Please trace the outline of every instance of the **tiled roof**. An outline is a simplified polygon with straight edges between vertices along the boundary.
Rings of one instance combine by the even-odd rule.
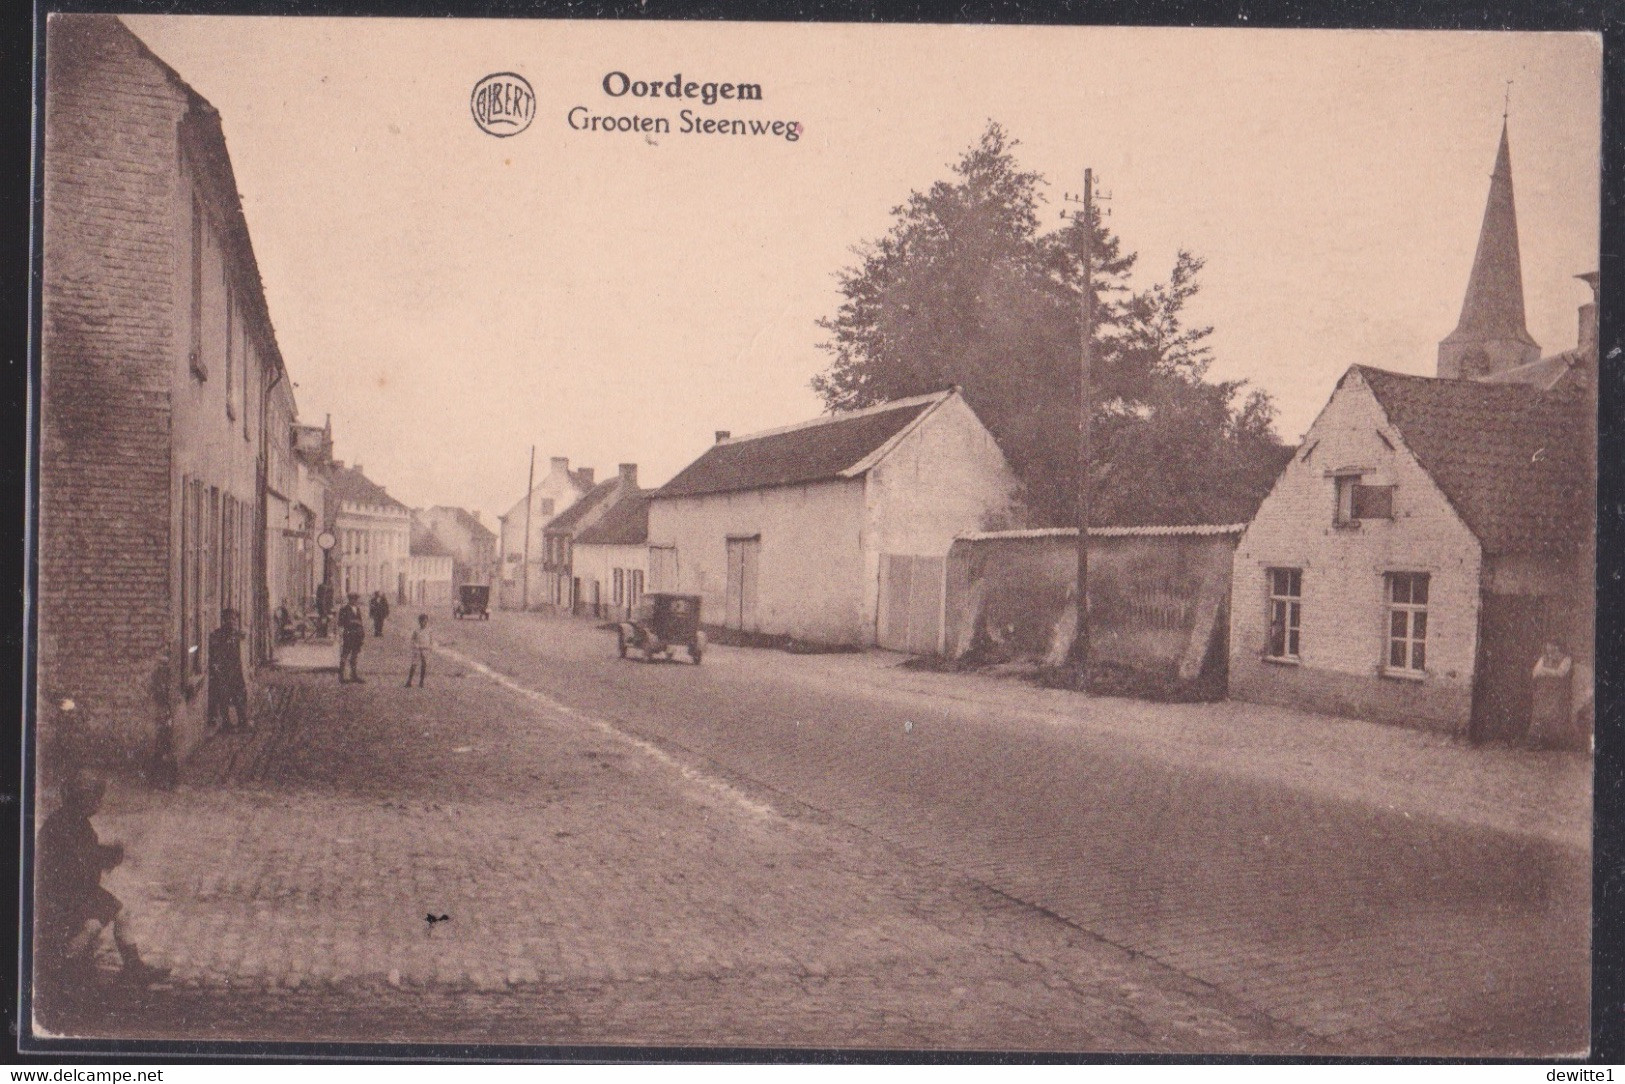
[[[720,441],[653,494],[657,498],[694,496],[824,481],[842,477],[952,393],[942,393],[895,402],[777,430]]]
[[[436,506],[432,511],[448,513],[464,529],[468,531],[473,538],[491,541],[496,541],[496,534],[487,527],[471,512],[458,506]]]
[[[386,490],[369,479],[358,468],[335,465],[329,480],[332,493],[340,499],[358,504],[377,505],[407,511],[406,506],[388,494]]]
[[[1489,554],[1573,551],[1580,546],[1590,522],[1582,435],[1593,420],[1586,415],[1584,397],[1565,387],[1549,393],[1524,384],[1439,379],[1398,374],[1362,366],[1356,368],[1405,442]]]
[[[580,522],[584,518],[612,494],[619,482],[619,478],[615,477],[596,484],[575,502],[548,522],[544,528],[544,532],[573,532]]]
[[[438,535],[430,528],[414,520],[411,526],[409,551],[412,556],[456,556],[453,552],[444,545]]]
[[[611,507],[599,521],[581,532],[575,539],[575,545],[640,545],[648,542],[649,490],[638,490],[624,496]]]

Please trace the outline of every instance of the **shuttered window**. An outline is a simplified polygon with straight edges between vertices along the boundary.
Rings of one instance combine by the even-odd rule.
[[[1354,484],[1352,494],[1353,518],[1358,520],[1373,519],[1393,519],[1393,486],[1383,486]]]

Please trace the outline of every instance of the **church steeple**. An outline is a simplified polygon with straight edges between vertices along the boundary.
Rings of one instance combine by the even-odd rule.
[[[1539,359],[1541,350],[1527,331],[1507,126],[1505,117],[1478,245],[1457,328],[1439,344],[1438,375],[1445,378],[1480,377]]]

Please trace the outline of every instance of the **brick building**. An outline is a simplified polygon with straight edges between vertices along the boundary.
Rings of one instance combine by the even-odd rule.
[[[53,14],[48,22],[43,172],[42,351],[37,613],[39,694],[47,704],[71,696],[81,723],[66,745],[92,762],[139,767],[170,763],[204,732],[208,637],[224,607],[238,609],[257,641],[266,629],[264,536],[265,451],[272,398],[287,382],[217,112],[114,16]],[[52,748],[55,714],[43,711],[41,737]],[[174,704],[168,718],[157,702]]]
[[[1503,129],[1482,232],[1459,325],[1439,346],[1437,377],[1411,376],[1358,365],[1346,372],[1239,543],[1232,576],[1230,690],[1236,699],[1279,703],[1433,729],[1478,739],[1517,739],[1528,724],[1532,666],[1548,636],[1565,644],[1583,675],[1591,674],[1594,638],[1596,343],[1595,303],[1580,310],[1580,344],[1545,360],[1525,329],[1508,141]],[[1575,689],[1582,708],[1590,694],[1584,677]]]

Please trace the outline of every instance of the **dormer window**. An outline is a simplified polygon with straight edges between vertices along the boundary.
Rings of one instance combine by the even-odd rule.
[[[1331,471],[1335,488],[1334,524],[1339,527],[1358,527],[1362,520],[1393,519],[1393,500],[1394,486],[1367,484],[1365,472],[1357,470]]]

